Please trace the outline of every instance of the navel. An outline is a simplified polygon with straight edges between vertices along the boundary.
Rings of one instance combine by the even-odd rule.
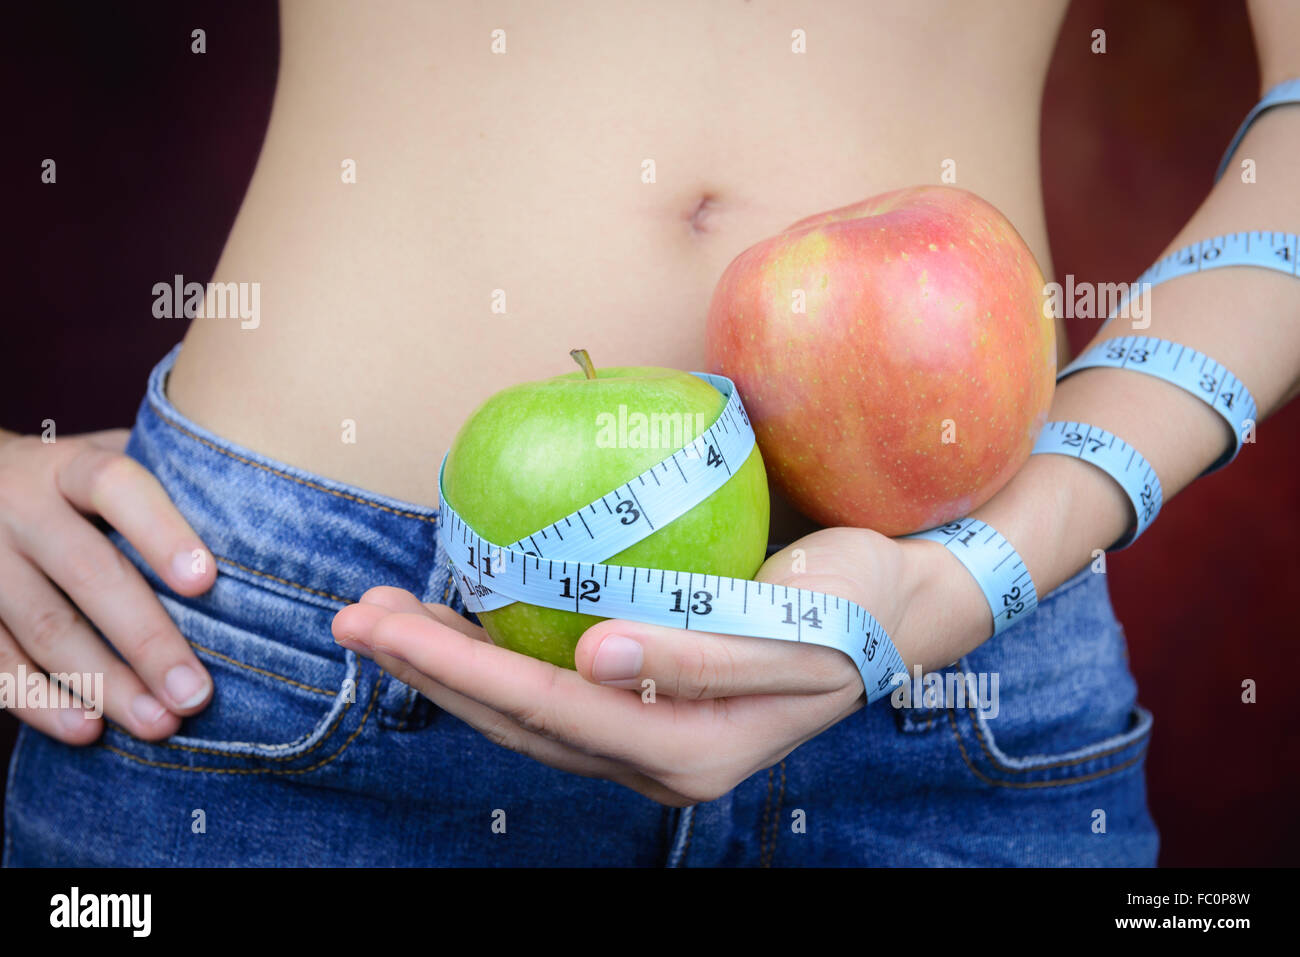
[[[716,196],[709,193],[704,193],[699,198],[693,209],[685,216],[692,234],[704,234],[716,231],[720,204]]]

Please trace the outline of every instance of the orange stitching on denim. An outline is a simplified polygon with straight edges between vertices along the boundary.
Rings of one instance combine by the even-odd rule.
[[[1082,764],[1095,759],[1109,756],[1132,746],[1133,741],[1116,746],[1108,750],[1095,753],[1076,758],[1069,758],[1046,764],[1038,764],[1031,768],[1018,768],[1001,763],[991,752],[975,717],[973,706],[968,705],[967,711],[970,716],[973,729],[982,749],[989,760],[998,770],[1008,773],[1027,773],[1031,771],[1043,770],[1072,765]]]
[[[353,700],[346,700],[343,708],[317,743],[299,754],[270,756],[262,755],[253,755],[263,760],[276,761],[288,761],[298,759],[322,746],[334,732],[354,702]],[[165,741],[151,742],[156,746],[185,751],[231,757],[244,757],[225,750],[177,744]],[[105,719],[109,726],[124,733],[128,733],[125,729],[109,720]],[[281,746],[288,747],[293,745]]]
[[[287,579],[254,569],[226,557],[213,555],[218,561],[224,562],[249,573],[265,578],[323,597],[345,604],[355,603],[355,599],[346,598],[325,591],[314,589]]]
[[[233,658],[189,640],[189,644],[200,651],[240,667],[281,681],[307,691],[333,698],[338,693],[332,691],[311,686],[258,667],[241,662]]]
[[[783,803],[786,781],[785,762],[783,759],[780,763],[780,784],[776,807],[772,820],[771,837],[766,859],[761,865],[766,868],[770,868],[774,859],[778,835],[780,827],[780,814]]]
[[[961,740],[952,711],[947,712],[953,733],[964,761],[973,774],[982,781],[991,785],[1008,788],[1025,789],[1061,786],[1093,780],[1116,773],[1129,767],[1141,760],[1146,750],[1146,743],[1134,757],[1118,765],[1082,776],[1051,781],[1031,782],[1016,782],[996,780],[983,774],[972,762]]]
[[[771,801],[773,786],[774,772],[773,768],[769,766],[768,784],[763,813],[760,823],[760,867],[766,856],[767,828],[768,817],[771,809]]]
[[[325,487],[318,484],[235,454],[217,445],[174,422],[161,410],[154,406],[155,411],[166,424],[192,439],[243,464],[255,467],[282,478],[310,488],[402,517],[413,518],[421,521],[437,523],[437,516],[428,516],[400,510],[354,495]]]
[[[99,745],[109,751],[131,760],[148,766],[166,769],[202,773],[229,774],[259,774],[292,775],[309,773],[318,769],[331,762],[348,749],[364,728],[378,698],[378,682],[374,687],[369,705],[358,727],[336,752],[310,767],[302,769],[250,768],[214,768],[194,767],[178,764],[153,761],[116,748],[101,741]]]

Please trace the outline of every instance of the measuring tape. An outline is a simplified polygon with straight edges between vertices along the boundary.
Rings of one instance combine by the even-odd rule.
[[[1246,434],[1257,418],[1257,404],[1247,386],[1224,366],[1205,354],[1178,343],[1149,336],[1131,336],[1105,340],[1088,349],[1059,372],[1057,381],[1086,368],[1111,368],[1135,371],[1161,379],[1204,401],[1226,422],[1233,437],[1232,446],[1202,472],[1202,476],[1229,464],[1240,451]],[[1083,423],[1048,422],[1031,453],[1073,455],[1104,470],[1118,482],[1134,507],[1137,525],[1110,548],[1119,549],[1131,544],[1153,521],[1162,503],[1162,489],[1154,470],[1137,451],[1109,432]],[[1133,288],[1141,291],[1178,277],[1219,268],[1244,266],[1263,268],[1297,277],[1298,234],[1255,231],[1221,235],[1189,245],[1159,260],[1132,285],[1100,329],[1104,330],[1131,300]]]
[[[1154,470],[1137,451],[1122,440],[1105,430],[1083,423],[1055,421],[1047,423],[1030,454],[1059,454],[1079,458],[1105,471],[1118,482],[1133,505],[1137,521],[1135,528],[1110,547],[1117,551],[1132,543],[1154,520],[1162,504],[1162,488]]]
[[[1136,371],[1162,379],[1200,398],[1225,420],[1234,438],[1233,446],[1201,474],[1207,474],[1231,462],[1240,450],[1247,427],[1257,417],[1257,405],[1249,390],[1235,375],[1207,355],[1170,341],[1152,337],[1132,336],[1105,341],[1084,352],[1060,373],[1058,380],[1086,368],[1106,367]]]
[[[1145,336],[1133,336],[1103,341],[1084,352],[1058,373],[1057,381],[1085,368],[1109,367],[1126,369],[1158,377],[1205,401],[1227,424],[1233,436],[1233,446],[1201,474],[1207,474],[1229,464],[1241,449],[1246,429],[1257,419],[1257,405],[1247,387],[1223,365],[1202,353],[1171,341]],[[1254,231],[1222,235],[1188,245],[1167,256],[1145,271],[1128,291],[1098,332],[1105,330],[1131,300],[1132,288],[1152,287],[1176,278],[1218,268],[1248,266],[1281,272],[1294,277],[1299,276],[1297,258],[1300,236],[1293,233]]]
[[[933,541],[945,546],[970,572],[983,592],[993,614],[995,635],[1033,612],[1037,606],[1036,589],[1029,572],[1017,552],[1003,536],[985,523],[970,517],[905,537]]]
[[[519,601],[538,606],[699,631],[811,643],[838,649],[848,655],[860,672],[869,702],[884,696],[905,671],[903,659],[880,624],[864,608],[846,599],[808,590],[712,575],[602,564],[696,506],[724,484],[755,448],[755,436],[734,384],[727,377],[696,372],[728,399],[714,423],[695,441],[609,493],[507,546],[480,537],[448,501],[443,484],[447,454],[439,470],[441,513],[437,532],[451,564],[453,579],[467,610],[479,614]],[[1207,469],[1207,473],[1233,460],[1258,409],[1248,389],[1222,365],[1194,350],[1154,337],[1134,336],[1102,342],[1075,359],[1056,378],[1094,367],[1124,368],[1159,377],[1201,398],[1223,417],[1234,433],[1234,447]],[[995,634],[1032,613],[1038,601],[1033,582],[1014,548],[990,526],[969,518],[910,536],[932,540],[947,547],[975,576],[993,612]],[[1114,548],[1122,548],[1137,538],[1158,514],[1163,497],[1156,473],[1137,451],[1109,432],[1081,423],[1050,422],[1041,433],[1032,453],[1072,455],[1103,469],[1118,481],[1133,505],[1138,523]],[[1258,231],[1219,236],[1189,245],[1161,259],[1137,279],[1139,291],[1180,276],[1228,266],[1256,266],[1297,276],[1298,235]],[[1131,300],[1127,291],[1107,323]]]
[[[439,469],[440,515],[437,534],[451,562],[453,579],[468,611],[476,613],[497,609],[515,601],[565,611],[632,620],[687,630],[801,642],[834,648],[848,655],[861,675],[869,702],[885,696],[907,669],[884,628],[861,606],[844,598],[810,590],[728,577],[602,563],[701,503],[724,484],[755,448],[755,436],[733,382],[724,376],[693,372],[728,398],[714,423],[691,443],[611,492],[507,546],[485,540],[459,515],[445,493],[443,481],[448,451]]]
[[[1214,179],[1216,184],[1226,171],[1231,158],[1252,124],[1261,113],[1281,105],[1290,104],[1300,104],[1300,76],[1280,82],[1268,90],[1246,116],[1226,150],[1217,169]]]
[[[1140,296],[1143,286],[1152,287],[1179,277],[1219,268],[1242,266],[1263,268],[1297,277],[1298,234],[1261,231],[1253,231],[1222,235],[1188,245],[1162,258],[1140,275],[1134,284]],[[1105,328],[1132,299],[1132,285],[1124,293],[1112,314],[1100,328]]]

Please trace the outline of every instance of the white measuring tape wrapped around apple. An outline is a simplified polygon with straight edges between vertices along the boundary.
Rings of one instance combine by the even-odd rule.
[[[887,695],[905,669],[901,656],[880,624],[864,608],[844,598],[819,592],[713,574],[604,563],[689,513],[727,485],[753,455],[761,472],[755,436],[737,391],[727,377],[692,372],[727,400],[709,427],[683,447],[599,497],[509,543],[488,541],[457,512],[456,496],[447,490],[448,461],[457,445],[445,455],[438,474],[441,506],[438,536],[452,566],[453,579],[467,609],[483,617],[517,604],[602,618],[621,618],[689,630],[802,642],[838,649],[848,656],[860,672],[869,701]],[[537,625],[544,628],[555,617],[534,616]],[[767,539],[766,505],[763,501],[762,540]]]

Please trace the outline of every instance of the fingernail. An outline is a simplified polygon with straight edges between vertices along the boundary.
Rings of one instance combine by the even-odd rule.
[[[644,658],[643,649],[640,643],[624,636],[610,635],[602,643],[594,660],[592,668],[594,678],[600,682],[629,679],[635,677],[641,670]]]
[[[172,560],[172,566],[173,574],[182,581],[190,581],[199,579],[206,571],[210,558],[206,550],[198,547],[177,551]]]
[[[68,732],[73,733],[80,733],[84,728],[86,721],[86,712],[74,709],[62,709],[59,715],[59,721]]]
[[[166,709],[152,696],[148,694],[142,693],[135,697],[131,705],[131,711],[138,721],[145,725],[152,725],[158,722],[166,713]]]
[[[188,709],[201,703],[207,696],[209,683],[192,668],[184,665],[179,665],[172,668],[165,677],[165,687],[176,706],[181,709]]]

